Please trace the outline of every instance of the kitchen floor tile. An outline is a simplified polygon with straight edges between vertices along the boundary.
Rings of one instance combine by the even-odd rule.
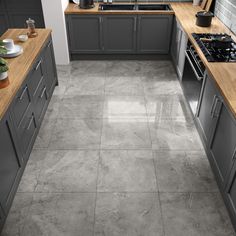
[[[162,221],[161,216],[161,212],[158,199],[158,194],[152,193],[98,193],[96,205],[95,218],[95,234],[93,235],[100,236],[143,236],[164,236]]]
[[[3,229],[1,233],[1,236],[20,236],[25,235],[22,232],[25,224],[27,223],[26,218],[29,212],[30,207],[32,203],[33,195],[29,193],[17,193],[15,197],[14,202],[9,213],[5,224]]]
[[[147,122],[147,118],[139,119],[128,118],[126,119],[104,119],[103,122],[102,136],[101,143],[101,147],[105,149],[146,149],[151,148],[151,142],[150,135]]]
[[[126,76],[116,76],[112,77],[107,77],[105,83],[105,94],[110,95],[119,95],[140,96],[144,96],[144,89],[141,80],[138,76],[130,76],[132,77]]]
[[[150,131],[151,133],[152,145],[153,149],[179,150],[202,150],[203,148],[201,143],[195,127],[193,123],[189,123],[181,121],[165,120],[159,120],[155,122],[149,122]]]
[[[93,234],[94,217],[95,199],[95,194],[89,193],[85,193],[75,194],[71,193],[67,194],[42,194],[36,193],[34,197],[32,205],[30,209],[22,235],[26,236],[39,236],[58,235],[75,236],[92,236]]]
[[[178,94],[180,95],[164,95],[150,96],[146,96],[147,110],[148,117],[151,123],[152,122],[158,122],[158,120],[163,119],[170,119],[178,121],[186,121],[184,122],[191,121],[192,123],[192,117],[189,109],[185,100],[183,96],[183,95]]]
[[[165,236],[198,236],[202,235],[213,236],[235,236],[233,230],[223,202],[219,193],[160,193],[161,204],[162,208],[162,212],[164,220],[165,232]]]
[[[99,192],[157,192],[157,186],[156,181],[155,170],[153,164],[153,160],[152,151],[144,150],[108,150],[106,151],[101,151],[101,158],[99,163],[98,188],[97,188]]]
[[[104,118],[113,119],[146,119],[147,117],[146,106],[145,101],[143,97],[135,96],[106,96],[105,99],[104,108],[104,112],[103,116]]]
[[[94,76],[78,75],[80,76],[76,76],[72,77],[68,84],[68,86],[65,92],[66,95],[104,95],[105,83],[105,77],[103,76]]]
[[[207,158],[203,151],[195,152],[187,151],[189,152],[173,151],[167,151],[163,152],[155,151],[154,154],[155,165],[156,169],[158,186],[160,192],[219,192],[218,188],[211,169]]]
[[[28,161],[23,175],[19,186],[18,188],[18,192],[34,192],[38,182],[39,175],[43,165],[42,164],[47,156],[47,150],[45,149],[34,149],[31,154]]]
[[[59,112],[59,118],[86,118],[90,119],[97,118],[102,118],[103,116],[103,112],[104,98],[103,96],[87,95],[82,95],[84,96],[78,95],[65,95],[61,103],[61,104]]]
[[[65,151],[62,150],[58,151],[49,151],[46,153],[46,157],[42,165],[42,170],[40,173],[36,189],[36,192],[96,192],[97,172],[98,167],[99,151],[93,151],[69,150]]]
[[[58,119],[55,126],[52,136],[51,143],[50,141],[49,149],[99,149],[101,141],[101,135],[102,119]]]

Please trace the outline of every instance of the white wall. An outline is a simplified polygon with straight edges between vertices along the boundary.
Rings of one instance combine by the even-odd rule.
[[[54,32],[52,32],[54,48],[56,61],[56,64],[60,65],[64,65],[69,64],[70,60],[69,58],[68,45],[66,29],[64,10],[65,10],[68,4],[69,0],[41,0],[42,4],[44,17],[46,28],[50,28]]]

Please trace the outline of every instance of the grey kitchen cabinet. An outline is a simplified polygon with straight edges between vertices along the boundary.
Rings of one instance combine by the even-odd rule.
[[[220,95],[216,87],[212,78],[205,74],[202,90],[199,103],[199,107],[197,112],[196,119],[198,123],[199,129],[200,127],[200,132],[204,141],[205,146],[209,146],[211,136],[217,121],[218,117],[218,116],[213,113],[218,111],[215,110],[220,110],[221,108],[222,103],[220,97]]]
[[[1,21],[0,28],[0,36],[9,28],[8,17],[8,16],[5,12],[1,11],[1,7],[0,10],[0,23]]]
[[[102,38],[101,32],[102,28],[101,23],[101,16],[97,15],[85,15],[81,16],[77,15],[69,15],[67,19],[68,27],[68,35],[70,50],[73,53],[97,53],[101,52],[102,46]]]
[[[172,40],[171,45],[171,54],[173,62],[177,72],[179,78],[182,79],[184,69],[185,59],[185,52],[187,48],[188,37],[182,28],[180,24],[175,17],[173,24]]]
[[[138,17],[138,30],[137,39],[138,47],[137,49],[138,53],[151,53],[168,54],[169,52],[171,37],[173,16],[171,15],[141,15],[139,16]]]
[[[1,160],[0,169],[0,203],[2,207],[4,213],[7,214],[13,199],[14,195],[16,191],[19,180],[21,173],[21,156],[19,155],[19,151],[16,145],[17,140],[14,131],[10,115],[9,116],[9,112],[0,122],[0,133],[1,131],[0,140],[0,147],[1,153],[0,162]]]
[[[137,16],[129,15],[107,15],[102,18],[103,38],[103,48],[105,53],[134,53],[136,49],[136,44]]]
[[[230,172],[233,166],[234,160],[236,156],[236,121],[232,114],[224,103],[221,104],[221,109],[214,114],[218,118],[212,134],[209,147],[210,153],[210,157],[212,158],[213,164],[218,174],[218,182],[224,187],[227,183]],[[217,102],[221,103],[216,100],[215,103],[217,108]]]
[[[0,203],[0,230],[2,228],[4,223],[5,217]]]
[[[46,80],[45,78],[47,92],[49,95],[50,96],[52,95],[55,85],[56,84],[58,83],[57,78],[57,72],[55,64],[55,59],[53,46],[52,39],[50,38],[46,45],[43,59],[45,64],[46,74]]]
[[[36,9],[41,10],[42,8],[41,1],[35,0],[19,0],[21,1],[14,0],[0,0],[1,1],[3,1],[5,3],[5,7],[8,9],[21,9],[26,10],[30,9],[28,10]],[[20,2],[20,4],[17,4],[17,2]]]

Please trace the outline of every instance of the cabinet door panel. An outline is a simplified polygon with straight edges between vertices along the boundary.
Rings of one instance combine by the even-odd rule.
[[[44,20],[42,12],[24,11],[25,10],[18,11],[20,10],[10,10],[8,11],[10,26],[12,28],[25,28],[26,26],[26,20],[30,18],[34,19],[37,28],[43,28],[45,27]]]
[[[7,14],[5,12],[1,12],[0,10],[0,23],[1,21],[0,26],[0,37],[9,27]],[[1,7],[0,5],[0,9],[1,11]]]
[[[118,16],[112,15],[114,16],[105,16],[103,19],[103,28],[104,44],[104,48],[105,52],[124,53],[131,53],[135,51],[136,26],[136,16]]]
[[[3,118],[3,119],[0,124],[0,129],[1,133],[0,138],[0,148],[1,152],[0,159],[1,164],[0,167],[0,202],[2,206],[5,213],[7,213],[11,204],[14,194],[16,190],[16,187],[18,183],[21,167],[15,144],[15,140],[13,140],[13,136],[11,130],[9,120]]]
[[[218,96],[218,92],[215,87],[211,78],[207,76],[206,76],[204,82],[202,96],[200,100],[200,104],[197,116],[197,119],[200,126],[201,132],[205,142],[208,146],[209,140],[212,133],[213,127],[213,122],[212,111],[215,104]]]
[[[173,17],[168,15],[154,15],[150,16],[139,16],[138,42],[138,51],[141,53],[157,53],[168,54],[170,46],[170,45],[172,22]]]
[[[46,68],[46,74],[45,81],[48,94],[51,95],[56,84],[57,80],[57,75],[55,62],[53,46],[51,38],[47,45],[44,52],[44,63]]]
[[[82,16],[72,15],[68,18],[69,20],[68,24],[69,28],[68,31],[69,34],[70,48],[72,52],[85,52],[90,53],[99,52],[101,49],[100,18],[99,16]]]
[[[214,160],[216,166],[218,170],[222,184],[225,185],[225,184],[227,180],[231,169],[233,165],[233,159],[235,154],[236,146],[236,122],[225,106],[222,106],[218,120],[212,139],[210,147],[211,154]]]

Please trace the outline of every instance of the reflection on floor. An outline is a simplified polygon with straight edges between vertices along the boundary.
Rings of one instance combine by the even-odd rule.
[[[78,61],[58,68],[60,86],[55,91],[16,196],[10,213],[3,231],[3,236],[95,236],[234,236],[233,230],[210,168],[174,70],[170,61]]]

